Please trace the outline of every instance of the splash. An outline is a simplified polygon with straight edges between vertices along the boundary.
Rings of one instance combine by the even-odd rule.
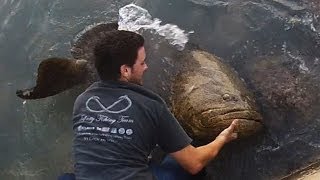
[[[187,33],[176,25],[170,24],[161,25],[162,20],[155,18],[153,19],[147,10],[140,7],[134,4],[130,4],[123,7],[119,9],[119,30],[126,30],[130,31],[137,32],[145,30],[150,30],[151,33],[157,34],[163,37],[169,41],[169,43],[175,46],[180,50],[183,50],[185,46],[189,39],[188,36],[193,31]]]
[[[302,24],[303,25],[307,27],[312,31],[316,33],[320,34],[320,30],[316,28],[315,24],[313,23],[317,22],[317,20],[319,17],[319,15],[311,14],[312,13],[307,13],[300,17],[296,15],[297,16],[290,17],[292,18],[287,19],[287,23],[285,25],[285,30],[289,30],[293,28],[294,26]]]
[[[306,63],[304,59],[298,55],[294,55],[290,50],[289,52],[286,42],[284,42],[281,49],[284,54],[288,56],[288,57],[296,62],[300,63],[299,64],[298,66],[300,73],[307,74],[311,73],[310,69],[306,66]]]

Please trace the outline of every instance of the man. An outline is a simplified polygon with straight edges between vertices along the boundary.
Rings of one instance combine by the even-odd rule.
[[[191,140],[168,109],[166,104],[159,96],[148,90],[142,87],[142,79],[144,72],[148,69],[145,59],[144,39],[141,35],[127,31],[111,31],[106,36],[94,49],[95,61],[95,66],[101,81],[94,83],[84,92],[77,99],[74,106],[73,118],[75,139],[74,137],[75,173],[77,180],[128,179],[168,179],[170,175],[163,177],[164,172],[149,167],[148,156],[157,144],[175,160],[166,159],[166,162],[178,162],[182,168],[191,174],[196,174],[212,159],[216,156],[223,145],[237,137],[237,133],[234,133],[235,121],[226,129],[213,141],[207,145],[195,148],[191,144]]]

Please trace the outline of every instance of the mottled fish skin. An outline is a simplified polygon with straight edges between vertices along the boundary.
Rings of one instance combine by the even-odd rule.
[[[239,134],[240,138],[252,135],[261,130],[262,126],[261,122],[262,118],[260,114],[257,110],[253,96],[249,93],[244,84],[237,76],[229,66],[222,64],[218,57],[203,51],[195,50],[186,54],[183,61],[187,63],[182,67],[184,71],[178,75],[173,85],[173,89],[172,108],[174,113],[182,125],[194,139],[206,141],[210,141],[216,137],[221,131],[229,126],[234,119],[239,119],[239,125],[237,130]]]

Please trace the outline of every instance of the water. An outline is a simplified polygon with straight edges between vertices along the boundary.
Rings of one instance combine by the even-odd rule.
[[[147,31],[158,37],[164,36],[164,42],[158,44],[159,48],[167,41],[179,49],[186,48],[186,42],[195,44],[200,48],[204,49],[221,57],[237,71],[255,95],[263,114],[267,132],[253,140],[229,145],[211,165],[209,176],[215,179],[276,179],[319,159],[320,149],[319,135],[320,125],[319,119],[320,115],[319,93],[320,87],[319,14],[317,14],[318,1],[298,0],[275,1],[199,0],[170,0],[134,1],[138,5],[143,6],[146,10],[130,4],[131,0],[112,1],[102,0],[89,1],[83,0],[0,0],[0,99],[1,103],[0,138],[0,179],[54,179],[62,172],[72,171],[71,147],[72,135],[71,124],[71,114],[74,98],[82,89],[75,89],[47,99],[32,101],[24,101],[15,97],[15,90],[33,86],[37,72],[37,67],[41,60],[52,56],[70,57],[71,42],[84,32],[96,24],[119,20],[118,13],[120,9],[120,28],[138,31]],[[164,54],[160,60],[172,67],[172,59],[163,51],[159,51]]]
[[[1,93],[0,98],[1,102],[0,109],[1,118],[0,123],[0,149],[1,153],[0,174],[0,179],[29,179],[31,180],[54,179],[63,172],[72,171],[71,154],[72,126],[71,115],[74,98],[77,92],[72,91],[41,101],[24,101],[16,97],[15,93],[16,89],[34,86],[37,71],[37,67],[41,60],[52,56],[66,57],[70,56],[70,44],[76,35],[87,26],[99,22],[117,20],[118,16],[118,9],[133,1],[99,1],[91,2],[83,0],[52,0],[48,1],[28,0],[12,0],[8,1],[0,0],[0,55],[1,59],[0,68],[0,89]]]
[[[134,4],[130,4],[123,7],[119,10],[119,30],[127,30],[135,32],[139,32],[139,30],[148,30],[155,34],[158,34],[168,40],[170,44],[176,46],[179,50],[183,50],[185,46],[189,39],[188,35],[194,31],[186,33],[176,25],[172,24],[168,24],[160,25],[162,21],[158,18],[153,19],[147,10],[140,7]]]

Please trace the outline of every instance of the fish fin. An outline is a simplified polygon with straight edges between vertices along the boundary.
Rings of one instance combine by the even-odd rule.
[[[17,96],[23,99],[38,99],[47,97],[52,96],[71,88],[74,86],[85,83],[88,77],[87,61],[82,59],[78,60],[75,60],[63,58],[50,58],[43,60],[40,64],[38,68],[38,73],[37,77],[36,86],[32,88],[21,90],[17,90],[16,93]]]

